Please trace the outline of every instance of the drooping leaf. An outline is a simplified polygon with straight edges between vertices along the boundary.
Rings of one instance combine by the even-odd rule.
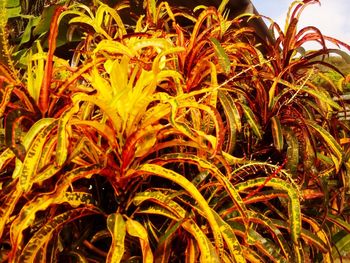
[[[10,148],[6,148],[0,155],[0,170],[1,170],[10,162],[15,158],[15,154],[13,152]]]
[[[198,202],[198,204],[205,214],[214,234],[216,247],[221,255],[223,248],[223,242],[219,227],[211,210],[208,205],[208,204],[204,198],[194,185],[183,176],[173,171],[154,164],[144,164],[139,167],[137,172],[150,174],[162,177],[178,184],[186,190],[191,196],[193,198]]]
[[[286,167],[290,172],[291,174],[296,175],[297,173],[297,169],[299,162],[300,158],[299,147],[299,143],[296,135],[291,129],[287,128],[286,127],[283,131],[287,145],[287,152],[286,150],[287,158],[287,163]]]
[[[235,234],[229,224],[224,221],[217,213],[213,211],[215,217],[221,229],[222,234],[226,244],[228,247],[232,257],[234,258],[235,262],[242,262],[242,263],[246,262],[245,257],[244,257],[241,245],[238,240]]]
[[[31,144],[28,150],[19,173],[20,185],[24,192],[27,192],[31,187],[33,183],[32,179],[33,179],[37,169],[40,158],[41,152],[47,139],[50,134],[57,124],[57,119],[50,124],[46,127],[41,130],[35,138]]]
[[[18,262],[33,262],[39,250],[44,243],[51,239],[52,235],[54,231],[59,231],[62,226],[72,221],[82,217],[94,214],[99,214],[100,212],[99,210],[91,208],[76,208],[78,209],[69,210],[63,213],[58,215],[48,222],[36,232],[26,245],[18,259]]]
[[[220,183],[225,189],[232,200],[236,205],[242,216],[245,217],[246,208],[243,201],[238,192],[236,188],[231,183],[227,178],[217,167],[209,162],[194,155],[188,154],[167,154],[163,155],[162,159],[166,161],[177,162],[181,161],[185,161],[189,163],[192,163],[197,165],[203,169],[208,170]]]
[[[301,228],[301,216],[300,199],[298,191],[293,184],[287,182],[287,181],[277,178],[271,178],[267,183],[265,178],[257,178],[255,179],[248,180],[242,183],[237,184],[235,187],[239,191],[253,187],[258,187],[265,183],[266,187],[271,187],[283,190],[287,192],[289,198],[289,202],[288,215],[290,219],[289,225],[292,238],[294,244],[298,244],[300,236]]]
[[[72,206],[77,206],[81,204],[89,204],[93,203],[93,199],[92,199],[90,194],[86,193],[76,193],[76,194],[65,191],[71,184],[75,180],[83,178],[89,178],[94,174],[100,171],[100,165],[91,165],[84,167],[80,167],[71,171],[63,178],[61,180],[53,193],[49,193],[45,195],[39,196],[30,202],[25,204],[19,213],[18,217],[14,221],[14,222],[11,226],[11,242],[19,247],[22,243],[22,232],[31,225],[32,225],[36,217],[36,212],[46,210],[50,205],[55,204],[60,204],[66,202],[71,203]]]
[[[1,238],[5,229],[5,226],[8,222],[10,216],[13,212],[14,209],[17,204],[18,200],[22,197],[23,192],[20,188],[15,186],[16,187],[12,187],[12,189],[8,189],[8,193],[3,198],[4,202],[2,206],[0,208],[0,238]]]
[[[331,214],[327,214],[327,215],[326,219],[331,222],[338,226],[339,227],[347,231],[348,232],[350,232],[350,224],[339,217]]]
[[[271,240],[264,237],[258,232],[253,228],[245,229],[244,225],[236,222],[228,222],[234,232],[238,236],[245,236],[249,245],[248,248],[251,246],[254,246],[254,252],[255,249],[264,255],[266,255],[271,261],[276,262],[283,262],[287,263],[288,261],[281,255],[279,250],[276,246]],[[254,260],[259,259],[259,256],[253,252],[253,258],[247,257],[248,259],[252,259]],[[247,254],[250,249],[247,252],[247,248],[245,246],[244,254],[248,256]],[[258,263],[262,261],[257,260]]]
[[[339,256],[339,252],[341,256],[345,256],[349,254],[350,252],[350,234],[346,234],[336,242],[335,247],[337,248],[333,248],[332,253],[333,258],[337,258]]]
[[[142,213],[147,213],[161,215],[174,220],[181,223],[180,225],[194,237],[197,242],[200,252],[200,257],[203,262],[210,260],[216,261],[218,260],[217,255],[212,245],[206,236],[196,223],[196,222],[191,219],[187,218],[186,211],[181,206],[166,195],[160,192],[155,192],[145,192],[137,194],[134,200],[134,204],[137,205],[147,200],[152,201],[156,203],[162,207],[152,206],[141,210]],[[159,240],[159,248],[164,248],[165,244],[161,243],[161,241],[165,243],[168,240]]]
[[[333,160],[337,171],[338,171],[341,164],[343,160],[343,152],[341,147],[335,139],[328,131],[317,124],[313,121],[309,120],[305,120],[307,124],[317,132],[325,141],[337,158],[338,159]]]
[[[321,251],[321,252],[326,254],[327,253],[329,252],[329,248],[328,248],[326,243],[323,242],[321,238],[314,234],[310,231],[306,229],[302,228],[301,231],[301,238],[305,240],[308,244],[311,244]],[[287,229],[289,227],[287,223],[284,221],[280,220],[272,219],[272,221],[277,227],[281,228],[285,228]]]

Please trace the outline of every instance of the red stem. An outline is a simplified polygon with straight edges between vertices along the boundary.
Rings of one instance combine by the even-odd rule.
[[[64,6],[59,6],[55,11],[50,25],[50,29],[48,41],[48,48],[47,60],[46,62],[44,76],[39,98],[39,108],[44,116],[48,109],[49,99],[49,91],[52,78],[53,64],[53,60],[54,52],[56,48],[56,43],[58,32],[58,21],[60,14],[68,7]]]
[[[274,177],[281,171],[287,162],[287,158],[285,158],[283,162],[271,175],[267,177],[263,184],[258,187],[255,191],[253,191],[247,195],[244,199],[244,201],[248,200],[251,197],[255,195],[260,192],[263,187]]]

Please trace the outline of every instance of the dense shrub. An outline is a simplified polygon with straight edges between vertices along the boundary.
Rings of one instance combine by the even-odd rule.
[[[129,5],[123,2],[113,8],[98,1],[89,6],[73,1],[61,6],[50,7],[54,14],[40,17],[41,21],[51,20],[50,28],[42,29],[43,22],[28,27],[29,39],[10,47],[7,31],[2,27],[1,93],[0,118],[5,136],[0,155],[1,186],[0,221],[0,259],[9,262],[142,262],[303,262],[308,259],[314,262],[329,262],[348,251],[350,238],[349,211],[349,124],[337,118],[336,114],[344,105],[333,100],[342,93],[342,85],[316,85],[315,76],[320,73],[319,66],[337,69],[321,57],[336,51],[327,48],[325,41],[331,41],[348,48],[347,44],[321,35],[317,28],[309,27],[297,31],[297,23],[303,9],[316,1],[295,2],[291,8],[285,33],[273,21],[270,26],[275,38],[274,43],[257,40],[254,30],[245,26],[241,17],[230,19],[224,1],[219,8],[201,6],[192,11],[149,0],[144,3],[144,15],[124,18],[121,14],[129,14]],[[322,50],[299,52],[305,42],[319,40],[324,46]],[[9,5],[1,8],[1,24],[5,23]],[[65,32],[74,43],[68,43]]]

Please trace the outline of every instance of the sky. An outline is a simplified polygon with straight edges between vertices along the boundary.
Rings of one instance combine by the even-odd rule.
[[[299,29],[310,25],[318,27],[324,35],[333,37],[342,41],[350,45],[350,0],[320,0],[321,4],[312,4],[305,8],[300,19]],[[265,15],[271,18],[279,24],[284,26],[285,20],[289,5],[294,1],[290,0],[251,0],[260,14]],[[307,48],[319,48],[318,44],[314,42],[314,44],[307,46]]]

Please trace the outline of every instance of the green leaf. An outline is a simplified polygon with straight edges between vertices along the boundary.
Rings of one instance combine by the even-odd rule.
[[[36,17],[34,18],[30,18],[23,33],[21,37],[21,41],[19,45],[20,46],[25,43],[29,42],[31,38],[32,28],[36,26],[39,22],[40,17]]]
[[[12,1],[14,0],[10,1],[5,1],[6,7],[6,15],[7,19],[12,18],[18,17],[22,15],[21,14],[22,9],[20,5],[19,1],[16,0]]]
[[[241,106],[244,112],[244,114],[246,118],[248,123],[253,131],[254,134],[260,139],[262,139],[262,131],[260,125],[253,112],[250,108],[242,103],[239,103]]]
[[[220,43],[216,38],[210,38],[211,43],[212,42],[215,53],[218,58],[220,65],[225,73],[225,74],[229,74],[230,73],[231,65],[230,60],[224,49]]]
[[[277,116],[273,116],[271,119],[271,127],[273,139],[274,144],[275,148],[279,151],[282,151],[284,143],[282,129],[281,124],[278,117]]]
[[[50,5],[44,9],[42,13],[38,18],[40,19],[37,23],[33,31],[33,34],[37,36],[38,35],[49,32],[51,21],[56,8],[59,6],[57,5]]]
[[[218,223],[227,246],[228,246],[230,252],[234,259],[234,262],[238,262],[242,263],[246,262],[245,257],[244,257],[241,245],[238,240],[230,225],[223,220],[214,210],[213,213]]]
[[[107,255],[106,262],[111,263],[117,263],[121,261],[125,251],[124,244],[126,233],[126,224],[124,220],[122,215],[119,213],[111,214],[107,217],[107,227],[111,234],[112,239],[112,243],[110,247],[109,251]]]
[[[333,161],[335,165],[337,171],[339,171],[341,163],[342,163],[343,159],[343,151],[341,147],[337,142],[333,136],[326,130],[317,124],[313,121],[309,120],[305,120],[306,124],[307,124],[317,132],[324,140],[335,155],[337,158],[338,159],[333,159]]]
[[[343,234],[342,232],[343,235],[336,241],[335,246],[332,251],[332,254],[333,258],[339,258],[339,252],[341,256],[347,256],[350,252],[350,234],[348,233]]]

